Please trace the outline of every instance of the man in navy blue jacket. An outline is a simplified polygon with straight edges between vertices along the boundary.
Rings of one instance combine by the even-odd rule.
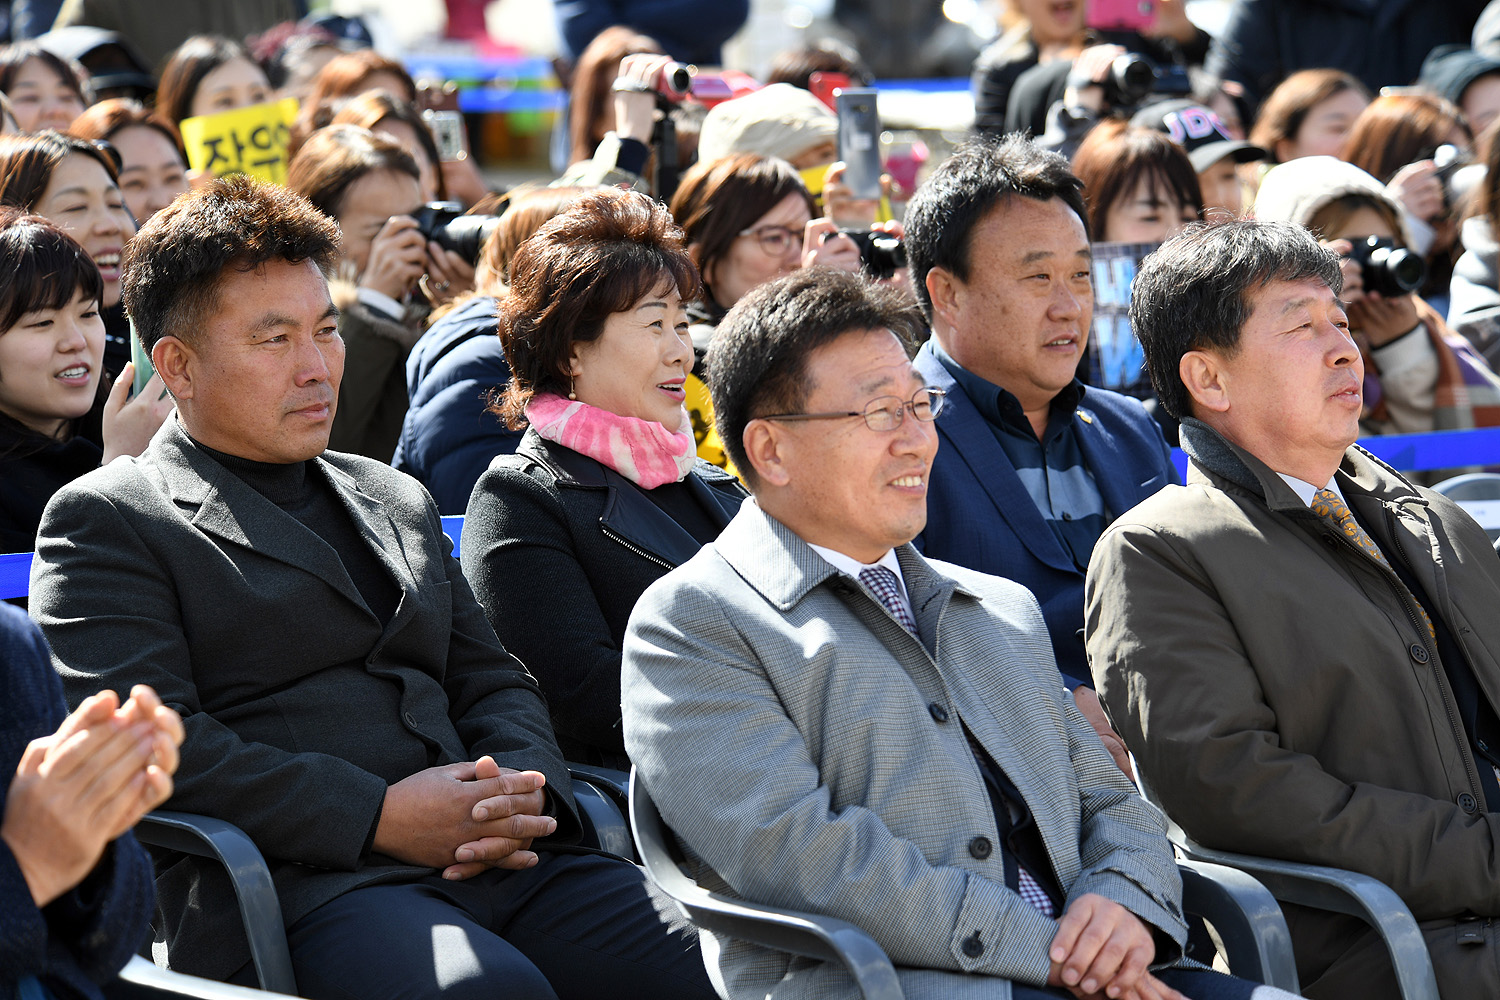
[[[127,831],[147,812],[170,796],[182,729],[180,719],[145,686],[138,686],[123,707],[114,692],[106,691],[87,699],[69,716],[42,634],[17,608],[0,603],[0,773],[9,776],[0,790],[0,999],[100,998],[100,985],[112,979],[145,938],[152,909],[152,871],[148,857]]]
[[[933,174],[908,205],[905,237],[916,293],[934,333],[914,362],[928,384],[945,390],[947,406],[937,425],[941,444],[929,483],[927,527],[916,543],[927,555],[1014,580],[1032,590],[1042,607],[1059,667],[1079,706],[1123,766],[1125,757],[1094,696],[1082,640],[1084,575],[1095,542],[1111,520],[1167,484],[1180,482],[1159,427],[1137,400],[1080,383],[1074,374],[1085,352],[1092,313],[1091,257],[1080,183],[1064,159],[1017,135],[995,142],[979,140],[962,148]]]

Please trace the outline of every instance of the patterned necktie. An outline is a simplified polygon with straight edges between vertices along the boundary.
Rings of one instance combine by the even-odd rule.
[[[1336,493],[1329,489],[1325,488],[1317,491],[1310,506],[1313,511],[1338,527],[1343,535],[1387,570],[1392,570],[1391,565],[1375,541],[1356,520],[1350,509]],[[1431,638],[1435,638],[1435,627],[1419,600],[1413,594],[1413,600]]]
[[[914,637],[918,634],[916,624],[902,597],[901,586],[896,574],[886,567],[877,565],[864,567],[858,575],[858,579]]]
[[[912,635],[918,636],[916,624],[902,597],[900,582],[895,573],[886,567],[877,565],[864,567],[859,574],[858,579]],[[1024,900],[1049,917],[1054,915],[1053,903],[1049,895],[1026,868],[1015,862],[1018,892]],[[965,727],[965,733],[976,756],[982,755],[989,758]]]

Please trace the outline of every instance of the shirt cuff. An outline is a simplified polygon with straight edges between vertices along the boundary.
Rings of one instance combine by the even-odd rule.
[[[362,304],[396,321],[400,321],[404,315],[405,309],[398,301],[379,291],[365,286],[359,286],[356,290],[356,299]]]
[[[1425,325],[1419,322],[1413,329],[1378,347],[1373,348],[1371,353],[1382,375],[1386,375],[1407,370],[1421,364],[1432,356],[1433,348],[1430,340],[1425,334]]]

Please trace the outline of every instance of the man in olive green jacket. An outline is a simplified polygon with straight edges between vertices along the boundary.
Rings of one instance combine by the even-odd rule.
[[[1338,260],[1297,226],[1234,221],[1190,229],[1150,257],[1133,285],[1132,319],[1163,406],[1182,419],[1182,441],[1193,461],[1185,487],[1169,487],[1118,519],[1096,547],[1087,580],[1087,649],[1101,698],[1149,784],[1190,836],[1207,846],[1358,870],[1391,885],[1422,925],[1444,997],[1500,996],[1500,935],[1490,917],[1500,916],[1500,787],[1494,767],[1500,760],[1500,564],[1483,531],[1455,504],[1412,483],[1355,445],[1364,369],[1340,305]],[[1289,907],[1302,984],[1308,997],[1396,996],[1387,958],[1375,935],[1351,918]]]

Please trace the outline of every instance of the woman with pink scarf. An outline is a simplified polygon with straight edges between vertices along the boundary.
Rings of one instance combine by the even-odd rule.
[[[619,674],[625,624],[637,599],[650,584],[714,539],[735,513],[746,492],[732,476],[698,459],[684,404],[684,383],[694,360],[684,303],[698,295],[700,279],[668,210],[643,194],[602,188],[547,223],[519,248],[511,265],[511,287],[500,303],[499,334],[513,375],[491,406],[513,428],[529,428],[515,454],[497,457],[470,496],[462,542],[462,566],[501,641],[532,670],[547,697],[559,745],[569,761],[628,769],[620,723]]]

